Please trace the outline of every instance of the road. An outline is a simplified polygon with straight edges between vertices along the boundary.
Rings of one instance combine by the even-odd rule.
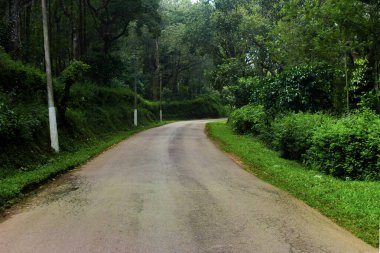
[[[86,253],[127,252],[135,253],[152,252],[236,252],[240,253],[249,252],[265,253],[270,252],[376,252],[376,250],[358,239],[306,205],[278,189],[258,179],[241,168],[208,140],[204,132],[205,121],[189,121],[175,123],[146,131],[136,135],[105,152],[85,165],[61,177],[44,187],[22,205],[14,208],[8,217],[0,223],[0,252],[14,253],[67,253],[82,252]]]

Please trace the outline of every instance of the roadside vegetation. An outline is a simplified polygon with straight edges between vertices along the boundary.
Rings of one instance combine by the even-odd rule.
[[[258,138],[269,147],[279,152],[281,157],[301,162],[308,167],[345,180],[353,180],[376,181],[380,180],[380,119],[377,114],[368,110],[357,111],[338,117],[322,113],[289,112],[285,114],[277,115],[275,119],[270,119],[261,105],[248,105],[232,112],[229,119],[229,122],[234,132],[241,134],[248,134]]]
[[[378,246],[378,220],[380,216],[380,207],[379,203],[380,195],[380,184],[376,182],[346,180],[342,180],[332,176],[326,175],[320,171],[309,169],[297,162],[281,158],[277,152],[270,149],[259,139],[250,135],[241,135],[234,133],[230,125],[225,123],[209,123],[207,126],[207,131],[210,137],[218,142],[223,150],[233,154],[245,164],[247,169],[260,178],[288,192],[297,198],[299,198],[312,207],[315,208],[338,224],[344,227],[360,238],[374,246]]]

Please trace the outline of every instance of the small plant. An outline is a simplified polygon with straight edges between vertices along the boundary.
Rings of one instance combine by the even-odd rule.
[[[75,60],[71,62],[68,67],[67,67],[62,71],[60,79],[64,82],[65,85],[71,85],[78,81],[82,78],[82,75],[90,69],[90,66],[80,61],[76,60]]]
[[[67,123],[66,120],[65,116],[68,104],[70,97],[70,90],[73,84],[78,81],[82,78],[83,73],[87,72],[90,68],[90,66],[80,61],[75,60],[70,63],[70,64],[61,74],[60,78],[64,84],[64,92],[61,99],[59,107],[59,113],[63,121]]]
[[[379,105],[379,92],[376,88],[371,81],[371,74],[370,69],[368,65],[369,63],[366,58],[359,58],[355,60],[355,69],[352,74],[352,81],[351,79],[352,84],[350,90],[353,94],[354,105],[358,108],[363,108],[378,109]]]

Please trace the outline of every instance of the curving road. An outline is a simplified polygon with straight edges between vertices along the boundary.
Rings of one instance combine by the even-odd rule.
[[[44,187],[24,204],[13,210],[0,224],[0,252],[15,253],[61,253],[81,252],[85,253],[128,252],[134,253],[153,252],[236,252],[240,253],[249,252],[265,253],[270,252],[376,252],[376,250],[358,239],[309,207],[285,193],[261,181],[241,168],[211,143],[204,133],[205,121],[189,121],[175,123],[143,132],[117,145],[91,161],[86,165],[65,175]]]

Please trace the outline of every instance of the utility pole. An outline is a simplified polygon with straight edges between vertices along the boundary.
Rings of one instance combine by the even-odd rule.
[[[163,119],[162,108],[162,73],[160,69],[160,121],[161,123]]]
[[[346,105],[347,111],[348,113],[350,109],[349,98],[349,89],[348,74],[347,57],[346,53],[344,58],[345,68],[345,78],[346,94]]]
[[[162,122],[162,117],[163,119],[162,112],[162,74],[160,61],[159,46],[159,37],[157,37],[156,40],[156,56],[157,74],[159,75],[155,77],[159,79],[159,91],[160,103],[159,101],[160,106],[160,110],[159,114],[160,118],[160,122]]]
[[[50,132],[51,146],[55,152],[59,153],[59,147],[58,134],[56,116],[56,110],[54,104],[54,100],[52,82],[51,63],[50,54],[49,41],[48,26],[47,11],[46,4],[46,0],[42,0],[42,7],[43,29],[44,42],[45,60],[46,69],[47,85],[48,102],[49,118],[49,122]]]
[[[136,73],[134,73],[134,124],[137,128],[138,123],[138,119],[137,102],[137,82]]]
[[[137,56],[134,54],[132,54],[132,64],[134,67],[132,68],[133,72],[134,82],[134,126],[138,127],[138,119],[137,102],[137,78],[138,66]]]

